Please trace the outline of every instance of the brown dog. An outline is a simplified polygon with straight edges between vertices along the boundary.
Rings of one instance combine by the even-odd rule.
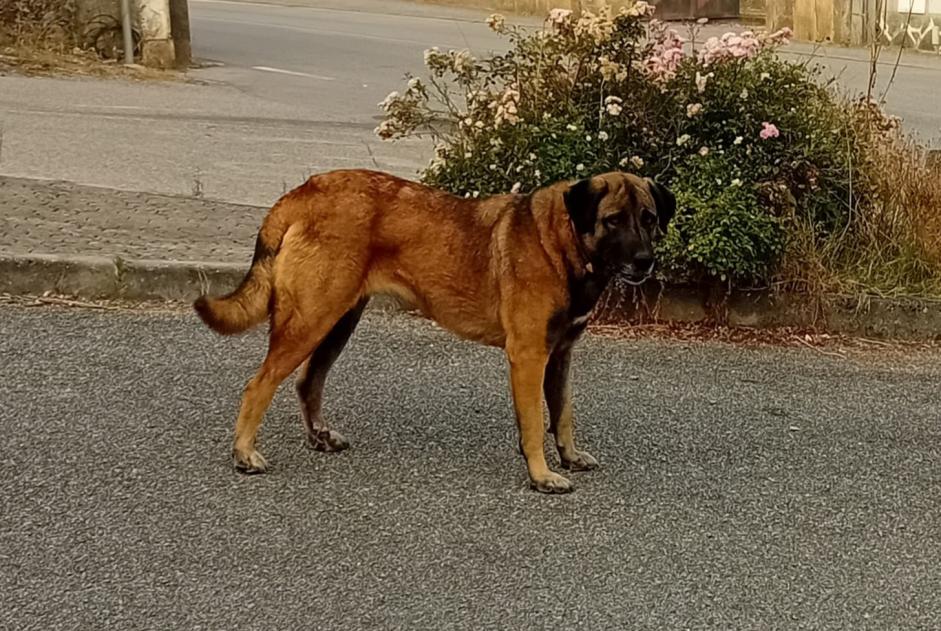
[[[386,174],[353,169],[317,175],[281,198],[267,215],[260,230],[250,271],[237,290],[220,299],[199,298],[193,306],[206,324],[221,334],[235,334],[270,319],[269,350],[263,364],[245,389],[235,430],[234,459],[238,470],[264,473],[268,464],[255,448],[256,432],[279,384],[303,363],[297,386],[308,436],[313,447],[332,452],[349,446],[343,437],[328,428],[321,415],[321,400],[326,375],[353,331],[371,294],[390,293],[404,299],[441,325],[466,338],[505,349],[511,368],[511,384],[523,453],[534,489],[554,493],[572,491],[572,482],[548,468],[544,452],[543,392],[562,466],[575,471],[597,467],[595,458],[575,448],[569,370],[571,346],[584,329],[591,310],[612,276],[623,271],[631,282],[640,283],[652,272],[655,238],[664,232],[676,209],[673,194],[650,179],[614,172],[572,183],[559,183],[526,195],[503,195],[481,200],[464,199]]]

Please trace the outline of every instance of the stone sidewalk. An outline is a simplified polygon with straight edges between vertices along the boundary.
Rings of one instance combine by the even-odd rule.
[[[122,298],[136,300],[190,300],[199,293],[228,291],[238,283],[251,261],[256,232],[267,209],[188,197],[125,191],[77,185],[70,183],[0,177],[0,292],[19,294],[57,293],[90,298]]]
[[[84,186],[71,183],[0,177],[0,213],[4,227],[0,235],[0,252],[19,255],[73,255],[114,259],[182,261],[241,264],[247,265],[251,258],[256,232],[268,208],[232,204],[189,197],[154,194]]]

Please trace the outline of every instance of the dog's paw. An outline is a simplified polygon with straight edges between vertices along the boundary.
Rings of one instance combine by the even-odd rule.
[[[311,448],[318,451],[328,453],[338,452],[346,449],[350,447],[349,441],[341,434],[335,430],[326,429],[315,432],[308,433],[308,443]]]
[[[263,456],[257,450],[252,450],[246,454],[238,451],[233,452],[234,465],[237,471],[246,474],[262,474],[268,471],[269,465]]]
[[[573,483],[562,475],[550,471],[537,479],[531,479],[531,487],[536,490],[542,493],[553,494],[560,494],[573,492],[575,488]]]
[[[584,451],[576,451],[574,458],[561,457],[561,466],[567,470],[574,471],[584,471],[596,469],[600,463],[590,454]]]

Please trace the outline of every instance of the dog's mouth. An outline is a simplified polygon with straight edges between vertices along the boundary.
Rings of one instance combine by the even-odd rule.
[[[655,267],[655,262],[649,269],[641,273],[636,270],[633,264],[629,264],[624,267],[622,276],[624,280],[628,285],[635,286],[641,285],[652,277]]]

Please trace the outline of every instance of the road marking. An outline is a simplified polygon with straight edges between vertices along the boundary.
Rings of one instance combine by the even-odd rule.
[[[252,69],[260,71],[287,75],[304,77],[326,81],[332,81],[336,79],[332,77],[301,72],[264,66],[253,66]]]
[[[143,106],[123,105],[104,105],[82,104],[76,104],[75,107],[85,109],[99,109],[122,110],[142,110],[149,109]]]

